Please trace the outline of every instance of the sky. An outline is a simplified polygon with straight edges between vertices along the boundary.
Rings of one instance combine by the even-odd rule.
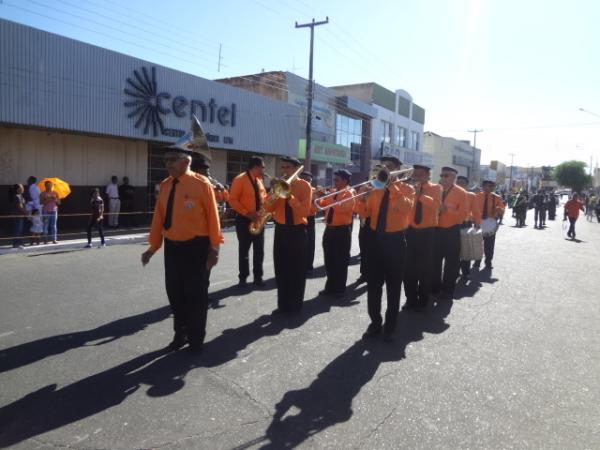
[[[600,2],[593,0],[296,0],[169,0],[0,0],[0,17],[103,47],[202,77],[212,79],[285,69],[308,78],[309,29],[296,29],[294,24],[329,18],[329,23],[315,28],[314,79],[324,86],[369,82],[376,82],[393,91],[400,88],[410,93],[415,103],[426,109],[425,130],[460,139],[474,139],[468,130],[479,129],[476,146],[482,149],[482,165],[494,159],[521,166],[555,165],[574,158],[594,167],[600,163],[600,51]],[[219,71],[219,46],[222,59]]]

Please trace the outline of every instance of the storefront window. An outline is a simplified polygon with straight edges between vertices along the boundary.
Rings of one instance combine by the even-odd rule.
[[[336,121],[336,144],[355,149],[356,147],[360,148],[360,144],[362,144],[362,120],[349,117],[341,114],[337,114]],[[360,159],[360,155],[358,155],[357,159]],[[351,144],[359,144],[357,145],[353,145]],[[352,155],[353,160],[355,159]]]
[[[247,170],[250,157],[254,155],[248,152],[234,151],[227,151],[227,184],[231,184],[232,180],[240,173]]]
[[[406,129],[402,127],[398,127],[398,130],[396,138],[396,144],[401,147],[406,147],[406,134],[407,130]]]

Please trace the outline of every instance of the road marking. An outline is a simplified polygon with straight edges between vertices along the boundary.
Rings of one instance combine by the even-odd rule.
[[[0,333],[0,338],[1,338],[11,335],[15,333],[15,331],[10,331],[8,332]]]
[[[214,282],[211,281],[210,284],[212,286],[214,286],[222,284],[229,283],[235,280],[231,279],[228,279],[226,280],[225,280]]]

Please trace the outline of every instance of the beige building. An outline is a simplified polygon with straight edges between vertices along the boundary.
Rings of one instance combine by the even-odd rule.
[[[432,180],[436,181],[442,167],[447,166],[455,168],[459,174],[468,177],[471,184],[478,184],[480,180],[480,170],[481,150],[474,147],[470,144],[470,141],[460,140],[450,137],[444,137],[429,131],[424,133],[423,146],[423,151],[433,155],[433,165]]]

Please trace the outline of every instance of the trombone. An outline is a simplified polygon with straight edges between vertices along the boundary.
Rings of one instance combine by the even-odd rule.
[[[350,190],[356,190],[364,186],[369,186],[373,189],[378,190],[387,188],[391,184],[399,182],[407,182],[411,177],[414,169],[412,168],[402,169],[394,171],[390,171],[386,166],[376,165],[371,172],[371,176],[368,180],[352,186],[349,186],[341,190],[323,196],[315,200],[314,203],[315,207],[320,211],[324,211],[330,208],[341,204],[352,199],[356,199],[368,194],[371,190],[371,189],[355,194],[351,197],[323,206],[319,204],[322,200]],[[402,177],[392,181],[391,178],[400,176]]]
[[[261,233],[265,225],[272,218],[272,213],[266,211],[266,207],[268,207],[281,198],[288,198],[291,194],[291,184],[299,175],[303,171],[304,167],[302,164],[296,171],[287,178],[272,178],[270,182],[271,191],[272,191],[269,197],[258,212],[258,218],[249,224],[249,232],[253,235],[257,235]]]

